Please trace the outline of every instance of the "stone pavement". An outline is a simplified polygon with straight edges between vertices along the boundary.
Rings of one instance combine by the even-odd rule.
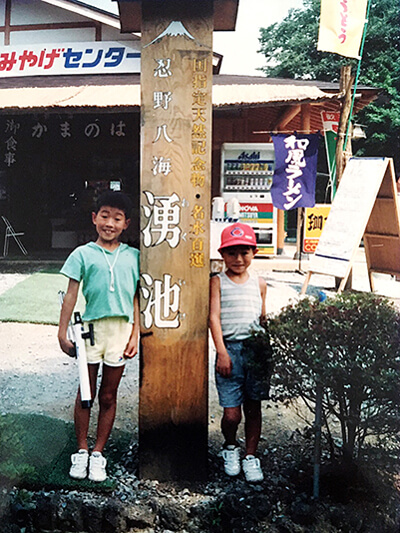
[[[305,276],[309,268],[309,257],[304,253],[300,259],[294,259],[296,252],[296,245],[285,245],[284,252],[282,255],[272,259],[262,258],[256,258],[253,263],[253,267],[258,274],[269,280],[278,281],[291,285],[296,292],[299,293],[304,282]],[[364,248],[360,246],[357,252],[353,267],[352,284],[352,290],[369,292],[370,288]],[[385,296],[400,304],[400,282],[396,281],[395,277],[388,274],[378,273],[373,273],[373,277],[375,286],[375,293]],[[331,294],[335,294],[335,277],[317,274],[312,274],[307,290],[307,295],[316,295],[320,289]]]

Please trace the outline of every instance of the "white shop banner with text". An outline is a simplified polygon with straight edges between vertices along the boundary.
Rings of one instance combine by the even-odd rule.
[[[140,50],[133,48],[122,42],[105,41],[103,42],[88,42],[59,44],[38,44],[0,47],[0,77],[10,77],[54,75],[133,73],[140,73]]]

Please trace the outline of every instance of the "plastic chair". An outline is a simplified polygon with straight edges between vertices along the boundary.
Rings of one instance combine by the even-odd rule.
[[[29,254],[19,238],[25,234],[22,232],[16,232],[13,227],[9,221],[5,216],[0,216],[4,222],[6,226],[5,238],[4,243],[3,256],[8,256],[9,240],[11,238],[13,238],[17,244],[24,255]]]

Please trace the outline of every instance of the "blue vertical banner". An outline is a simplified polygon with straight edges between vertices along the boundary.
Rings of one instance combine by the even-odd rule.
[[[315,190],[317,167],[318,149],[320,134],[299,134],[295,133],[290,135],[280,134],[272,135],[275,152],[275,169],[272,186],[270,190],[273,204],[277,209],[288,210],[303,207],[314,207],[315,203]]]

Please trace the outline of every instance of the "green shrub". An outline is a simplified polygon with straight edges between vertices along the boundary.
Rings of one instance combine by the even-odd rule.
[[[253,331],[251,337],[244,340],[244,347],[247,353],[248,362],[252,370],[253,375],[262,386],[263,395],[263,399],[269,399],[270,391],[270,387],[274,366],[273,351],[270,338],[268,322],[264,320],[262,322],[262,329],[260,330]]]
[[[375,437],[368,440],[388,449],[399,449],[394,444],[398,438],[400,427],[400,315],[394,305],[385,298],[369,293],[345,293],[326,300],[322,303],[306,298],[283,309],[281,313],[270,321],[270,332],[274,348],[275,364],[274,384],[277,398],[290,402],[300,397],[310,410],[314,410],[316,383],[323,386],[323,418],[332,456],[335,452],[335,440],[330,427],[332,421],[339,421],[342,441],[341,445],[342,459],[349,461],[359,458],[368,437]]]

